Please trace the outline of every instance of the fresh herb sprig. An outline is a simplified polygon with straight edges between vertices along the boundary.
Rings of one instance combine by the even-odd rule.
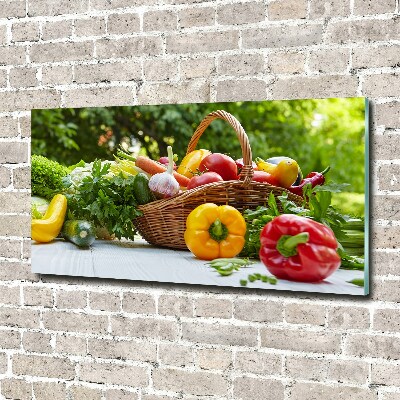
[[[247,258],[219,258],[215,259],[207,264],[216,271],[219,275],[224,276],[230,276],[235,272],[240,270],[241,268],[250,266],[255,263]]]

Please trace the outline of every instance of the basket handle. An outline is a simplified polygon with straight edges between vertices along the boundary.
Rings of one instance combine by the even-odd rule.
[[[244,129],[238,120],[234,116],[227,112],[222,110],[218,110],[208,114],[201,122],[194,133],[189,143],[186,155],[196,149],[198,141],[205,130],[213,120],[218,119],[224,120],[230,124],[235,131],[241,147],[244,166],[241,171],[240,175],[240,179],[244,181],[244,184],[248,184],[251,182],[254,171],[252,165],[252,153],[248,137]]]

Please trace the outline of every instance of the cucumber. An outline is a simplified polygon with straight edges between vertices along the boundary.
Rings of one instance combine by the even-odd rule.
[[[135,197],[139,205],[143,205],[153,201],[155,200],[154,196],[150,190],[149,187],[149,181],[148,177],[144,174],[142,173],[138,173],[135,177],[133,184],[133,189]]]
[[[93,226],[90,222],[83,220],[70,220],[65,222],[63,228],[62,233],[64,238],[69,241],[73,243],[79,247],[88,247],[94,242],[95,238],[95,230]]]

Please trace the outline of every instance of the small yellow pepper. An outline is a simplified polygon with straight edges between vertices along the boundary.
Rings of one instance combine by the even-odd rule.
[[[65,196],[60,194],[56,194],[53,198],[45,214],[42,219],[33,219],[31,223],[31,233],[32,239],[38,242],[45,243],[49,242],[55,239],[61,230],[63,225],[67,209],[67,200]]]
[[[196,172],[199,167],[202,160],[207,156],[211,154],[210,150],[201,149],[199,150],[195,150],[191,152],[184,157],[177,170],[178,173],[187,177],[188,178],[192,178]]]
[[[211,260],[218,258],[229,258],[237,256],[243,248],[245,243],[246,224],[244,219],[240,212],[233,207],[228,205],[218,206],[213,203],[206,203],[199,206],[190,213],[186,222],[186,230],[184,236],[187,247],[198,259]]]
[[[280,187],[287,188],[291,187],[296,180],[299,172],[299,168],[298,164],[295,160],[287,158],[281,161],[277,164],[273,164],[265,161],[260,158],[256,158],[256,163],[259,170],[266,172],[274,176],[278,180]]]

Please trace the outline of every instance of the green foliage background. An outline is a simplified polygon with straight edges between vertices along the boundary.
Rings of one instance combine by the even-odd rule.
[[[83,159],[88,163],[97,158],[113,160],[113,153],[120,144],[129,149],[137,149],[139,153],[146,154],[154,159],[166,155],[166,147],[171,144],[175,153],[182,159],[190,139],[197,126],[209,112],[220,109],[228,111],[239,120],[249,136],[253,154],[253,159],[284,155],[296,159],[305,175],[312,171],[320,171],[330,164],[329,178],[341,183],[350,183],[349,192],[364,193],[365,124],[364,120],[365,106],[364,97],[343,99],[322,99],[279,101],[218,103],[148,106],[135,106],[100,108],[32,110],[32,153],[46,156],[66,165],[71,165]],[[235,158],[241,158],[240,146],[233,130],[226,122],[217,120],[212,122],[201,138],[198,147],[228,154]],[[348,204],[346,208],[355,214],[363,214],[362,196],[349,195],[339,201]]]

